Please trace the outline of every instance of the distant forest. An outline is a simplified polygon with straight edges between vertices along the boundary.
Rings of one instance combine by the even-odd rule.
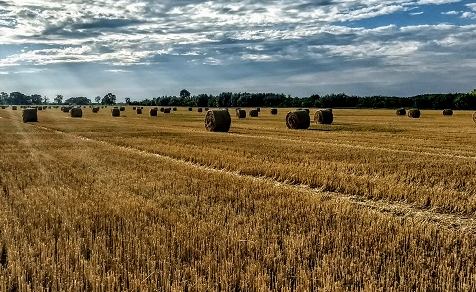
[[[306,97],[293,97],[289,95],[273,93],[241,93],[224,92],[217,95],[202,94],[192,95],[184,88],[178,96],[165,96],[137,101],[126,98],[126,104],[149,106],[175,106],[198,107],[294,107],[317,108],[404,108],[437,109],[476,110],[476,90],[470,93],[425,94],[408,97],[384,96],[350,96],[344,93],[321,95],[316,94]],[[0,96],[0,104],[7,105],[74,104],[88,105],[93,103],[88,97],[73,97],[64,100],[62,95],[58,95],[52,100],[37,94],[31,95],[26,95],[19,92],[13,92],[9,94],[2,92]],[[96,104],[116,104],[116,95],[109,93],[102,97],[96,96],[94,100]]]

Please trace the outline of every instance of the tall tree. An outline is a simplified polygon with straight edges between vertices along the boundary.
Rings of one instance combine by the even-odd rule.
[[[109,93],[107,94],[103,97],[103,98],[101,102],[102,104],[111,105],[115,104],[116,102],[116,96],[114,94],[110,93]]]
[[[95,102],[98,103],[102,102],[101,101],[101,97],[100,96],[96,96],[95,98]]]
[[[62,104],[63,102],[63,95],[56,95],[56,97],[54,99],[54,103],[58,104]]]
[[[182,99],[185,98],[189,98],[191,94],[190,93],[188,90],[184,89],[183,88],[180,92],[180,96]]]
[[[126,97],[125,100],[126,104],[130,104],[131,100],[129,97]]]

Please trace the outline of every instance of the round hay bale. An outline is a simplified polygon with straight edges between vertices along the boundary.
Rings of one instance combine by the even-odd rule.
[[[301,111],[288,112],[286,116],[286,124],[289,129],[308,129],[310,125],[310,117],[308,113],[306,111],[300,110]]]
[[[3,106],[0,108],[5,109],[6,109],[6,106]]]
[[[314,121],[319,124],[332,124],[333,120],[333,114],[331,111],[325,110],[317,110],[314,116]]]
[[[37,110],[42,110],[44,109],[40,106],[41,107],[36,107]]]
[[[476,124],[476,111],[475,111],[472,116],[473,118],[473,120]]]
[[[260,111],[260,107],[257,107],[256,109],[259,113]]]
[[[134,110],[136,110],[136,107],[131,108]]]
[[[163,113],[166,114],[170,113],[171,112],[171,108],[164,108]]]
[[[208,111],[210,109],[207,107],[205,107],[205,111]]]
[[[175,107],[174,106],[172,110],[174,111],[177,111],[177,108]]]
[[[194,108],[190,107],[189,106],[188,111],[193,111],[193,109]]]
[[[111,113],[112,117],[120,117],[120,109],[118,108],[113,108],[112,110],[111,108]]]
[[[122,105],[119,109],[121,110],[119,111],[125,111],[126,108],[123,106]]]
[[[152,116],[157,116],[158,114],[158,108],[151,108],[149,111],[149,115]]]
[[[62,112],[69,113],[69,111],[73,108],[69,106],[65,106],[61,108]]]
[[[224,110],[208,110],[205,117],[205,127],[208,131],[217,132],[228,132],[231,125],[231,117],[228,111]]]
[[[275,115],[279,112],[278,111],[276,108],[272,108],[271,110],[270,108],[270,114]]]
[[[161,107],[160,110],[160,112],[164,112],[165,108],[163,107]]]
[[[446,116],[452,116],[453,114],[453,110],[451,109],[444,109],[443,111],[443,115]]]
[[[26,108],[22,109],[22,119],[24,123],[31,122],[36,122],[38,121],[37,114],[37,109],[35,108]]]
[[[80,108],[72,108],[70,111],[70,116],[76,118],[81,118],[82,116],[82,109]]]
[[[246,110],[241,109],[237,109],[236,112],[236,117],[239,118],[246,118]]]
[[[203,109],[202,108],[198,108],[197,111],[197,112],[201,112],[199,113],[203,112]]]
[[[259,116],[259,112],[255,109],[251,109],[253,110],[249,110],[249,116],[252,117],[257,117]]]
[[[141,108],[137,108],[136,110],[136,114],[142,114],[142,109]]]
[[[407,114],[405,109],[403,108],[399,109],[396,110],[396,115],[401,116],[403,116]]]
[[[415,118],[419,118],[421,114],[419,109],[411,109],[409,110],[408,111],[408,117]]]
[[[93,107],[92,110],[93,113],[98,113],[100,108],[98,107]]]
[[[17,106],[13,105],[15,106],[12,106],[12,110],[17,110]]]

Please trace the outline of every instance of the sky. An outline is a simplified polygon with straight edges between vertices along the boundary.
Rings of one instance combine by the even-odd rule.
[[[58,93],[65,97],[84,96],[93,99],[113,92],[121,102],[128,96],[133,101],[167,95],[178,95],[182,89],[187,89],[192,95],[228,92],[270,92],[302,97],[318,94],[342,93],[361,96],[379,95],[394,96],[410,96],[427,93],[471,92],[476,86],[476,3],[472,1],[446,0],[312,0],[221,0],[217,1],[183,0],[112,0],[78,1],[0,0],[0,92],[21,92],[29,95],[38,93],[52,100]]]

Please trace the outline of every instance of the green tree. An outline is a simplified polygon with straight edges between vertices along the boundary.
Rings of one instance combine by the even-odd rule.
[[[1,92],[0,95],[0,104],[5,104],[5,105],[9,103],[9,95],[5,92]]]
[[[58,104],[62,104],[63,102],[63,95],[56,95],[56,97],[54,99],[54,103]]]
[[[37,94],[34,94],[30,96],[31,103],[37,105],[39,105],[43,103],[43,100],[41,95]]]
[[[103,98],[101,102],[102,104],[111,105],[115,104],[116,102],[116,96],[114,94],[110,93],[109,93],[107,94],[103,97]]]
[[[184,89],[183,88],[180,92],[180,96],[182,99],[185,98],[189,98],[191,94],[190,93],[188,90]]]
[[[125,100],[126,104],[130,104],[131,100],[129,97],[126,97]]]
[[[101,101],[101,97],[100,96],[96,96],[95,98],[95,102],[98,103],[102,102]]]

